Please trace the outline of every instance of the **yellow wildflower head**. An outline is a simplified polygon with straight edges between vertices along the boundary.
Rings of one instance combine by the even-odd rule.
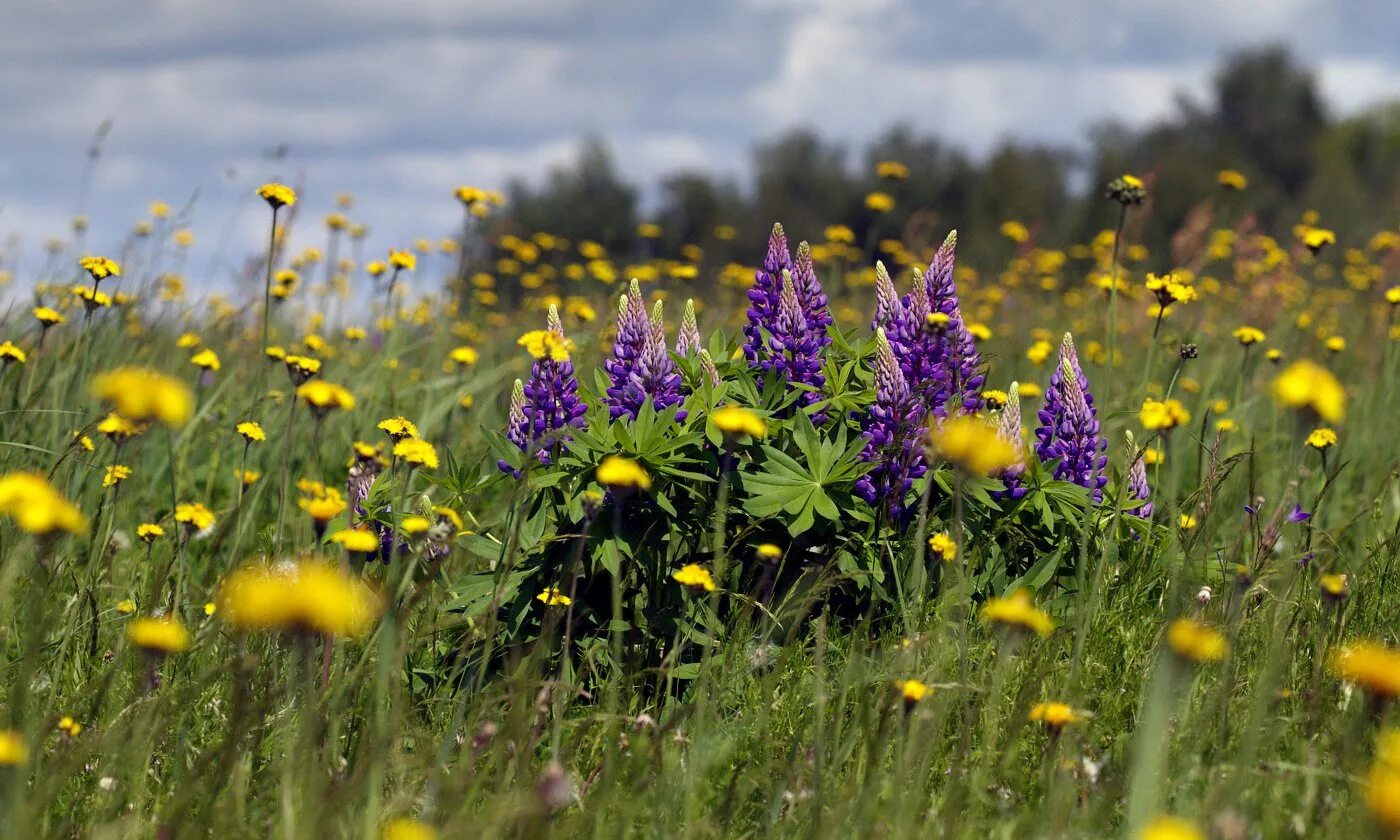
[[[1316,428],[1309,434],[1306,440],[1306,445],[1317,450],[1325,450],[1337,444],[1338,440],[1336,432],[1329,428]]]
[[[319,561],[310,560],[275,567],[245,566],[229,574],[221,584],[217,604],[218,614],[240,631],[264,630],[328,634],[340,637],[360,636],[371,627],[380,609],[379,597],[361,580],[344,574],[336,567]]]
[[[11,518],[20,529],[37,536],[45,536],[62,532],[76,533],[86,528],[86,520],[80,511],[49,484],[46,478],[37,474],[19,472],[0,476],[0,514]]]
[[[384,419],[377,424],[377,428],[383,431],[394,441],[398,441],[408,438],[419,438],[419,432],[414,423],[402,416]]]
[[[672,578],[681,585],[694,592],[715,592],[717,587],[709,570],[697,564],[687,564],[672,574]]]
[[[651,477],[643,467],[635,461],[621,456],[611,455],[605,457],[596,471],[596,478],[599,483],[612,489],[632,489],[649,490],[651,486]]]
[[[274,212],[282,207],[294,205],[297,199],[296,193],[288,186],[273,182],[264,184],[258,188],[257,193],[263,199],[273,208]]]
[[[1228,643],[1223,635],[1217,630],[1188,617],[1182,617],[1173,621],[1168,628],[1167,641],[1171,650],[1184,659],[1196,662],[1216,662],[1223,658],[1228,648]]]
[[[432,469],[438,469],[439,461],[435,448],[430,442],[414,438],[406,438],[398,441],[393,447],[392,454],[397,458],[401,458],[407,463]]]
[[[929,546],[930,552],[944,562],[953,562],[957,556],[957,544],[946,532],[940,532],[929,538]]]
[[[197,532],[206,530],[212,527],[216,521],[215,515],[201,503],[178,503],[175,510],[175,520],[186,526],[188,530]]]
[[[982,418],[966,415],[959,415],[949,419],[933,430],[932,441],[935,453],[971,475],[989,476],[998,474],[1019,463],[1019,454],[1014,445],[1004,439],[992,425]]]
[[[1291,364],[1272,381],[1271,389],[1275,401],[1288,408],[1309,410],[1329,423],[1340,423],[1345,417],[1345,393],[1340,383],[1327,369],[1309,360],[1301,360]]]
[[[173,615],[155,617],[142,617],[132,620],[127,628],[128,639],[136,646],[148,652],[163,655],[187,651],[191,645],[191,637],[184,625]]]
[[[194,397],[189,387],[182,381],[145,368],[123,367],[99,375],[93,379],[91,389],[94,396],[112,406],[120,416],[134,422],[158,421],[172,427],[184,425],[192,417],[194,410]]]
[[[766,421],[754,411],[740,406],[726,405],[714,410],[710,415],[711,422],[727,437],[731,439],[747,438],[760,439],[767,437],[768,429]]]
[[[556,587],[550,587],[546,588],[534,597],[546,606],[562,606],[566,607],[572,604],[572,599]]]
[[[236,430],[248,443],[266,441],[266,435],[260,424],[255,421],[245,421],[236,424]]]
[[[1019,589],[1008,596],[990,598],[981,610],[981,619],[985,622],[998,624],[1015,629],[1034,632],[1043,637],[1049,636],[1055,627],[1054,622],[1048,615],[1034,606],[1029,591],[1025,589]]]
[[[108,466],[105,470],[102,484],[104,488],[109,488],[117,486],[131,475],[132,471],[130,467],[124,465],[117,464]]]

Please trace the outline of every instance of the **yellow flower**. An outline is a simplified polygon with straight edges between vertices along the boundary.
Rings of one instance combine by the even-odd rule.
[[[144,427],[137,425],[115,413],[110,413],[99,422],[95,427],[98,432],[114,440],[120,441],[137,435],[144,431]]]
[[[1032,631],[1043,637],[1049,636],[1055,627],[1054,622],[1048,615],[1034,606],[1028,590],[1018,589],[1009,596],[991,598],[985,604],[980,615],[984,622],[1001,624],[1010,627]]]
[[[1035,399],[1041,397],[1043,392],[1039,385],[1033,383],[1020,383],[1020,395],[1023,400]]]
[[[546,606],[568,606],[572,604],[571,598],[563,593],[556,587],[549,587],[536,595],[536,600],[540,601]]]
[[[638,237],[646,239],[659,239],[662,235],[663,231],[660,225],[653,223],[642,223],[637,226],[636,230]]]
[[[339,491],[335,488],[319,487],[320,492],[310,497],[302,497],[298,499],[298,506],[310,516],[317,523],[322,526],[330,520],[341,514],[347,508],[347,503]]]
[[[154,523],[143,523],[137,527],[137,537],[148,544],[149,544],[165,534],[164,528]]]
[[[875,171],[877,177],[895,180],[903,180],[909,178],[909,170],[907,166],[901,162],[890,160],[876,162]]]
[[[0,766],[21,766],[28,762],[29,752],[23,734],[15,730],[0,730]]]
[[[0,360],[7,364],[11,362],[16,362],[22,365],[27,359],[27,355],[23,350],[10,341],[7,340],[0,344]]]
[[[377,278],[385,273],[387,269],[386,263],[379,261],[370,261],[365,267],[367,273],[373,278]]]
[[[214,602],[206,602],[203,607],[203,611],[206,616],[211,616],[215,614],[217,606]]]
[[[1307,249],[1316,255],[1322,248],[1336,242],[1335,233],[1330,230],[1307,225],[1300,231],[1299,240]]]
[[[86,528],[86,520],[80,511],[49,484],[42,475],[20,472],[7,474],[0,478],[0,514],[10,517],[20,529],[38,536],[48,535],[59,531],[78,532]]]
[[[1178,655],[1186,659],[1197,662],[1215,662],[1223,658],[1228,648],[1226,638],[1218,631],[1185,616],[1173,621],[1169,627],[1167,637],[1169,647]]]
[[[1338,336],[1331,336],[1325,340],[1324,345],[1329,352],[1339,353],[1345,350],[1346,346],[1345,338]]]
[[[81,258],[80,264],[96,281],[121,274],[120,264],[109,258],[98,256],[90,256]]]
[[[262,476],[262,472],[251,470],[234,470],[235,477],[246,487],[258,481]]]
[[[33,316],[38,320],[44,329],[65,321],[64,316],[56,310],[50,307],[37,307],[32,310]]]
[[[203,531],[213,526],[216,521],[215,515],[201,503],[178,503],[175,512],[175,520],[187,526],[191,531]]]
[[[408,463],[432,469],[437,469],[439,465],[439,460],[434,446],[427,441],[413,438],[399,440],[393,448],[392,453],[395,457],[402,458]]]
[[[903,701],[907,707],[912,707],[926,698],[933,691],[928,685],[919,680],[913,679],[908,679],[895,683],[899,690]]]
[[[397,818],[386,824],[381,832],[381,840],[438,840],[439,835],[437,831],[426,823],[409,818]]]
[[[299,385],[315,376],[321,369],[322,364],[320,360],[313,357],[293,354],[287,354],[281,358],[293,383]]]
[[[1083,716],[1067,704],[1060,702],[1042,702],[1033,705],[1028,714],[1028,719],[1033,722],[1038,722],[1043,724],[1052,731],[1058,731],[1067,725],[1081,721]]]
[[[1036,340],[1026,352],[1026,358],[1039,367],[1047,360],[1054,348],[1050,342],[1045,340]]]
[[[1349,644],[1334,653],[1331,665],[1333,673],[1341,680],[1359,685],[1381,698],[1392,699],[1400,695],[1400,653],[1378,642],[1360,641]]]
[[[260,424],[255,421],[245,421],[237,424],[236,430],[248,443],[266,441],[266,435]]]
[[[745,436],[760,439],[765,438],[768,433],[767,423],[761,416],[749,409],[732,405],[726,405],[714,410],[710,415],[710,419],[718,429],[727,436],[734,437]]]
[[[460,365],[474,365],[480,356],[476,351],[476,347],[469,347],[465,346],[453,348],[452,352],[447,354],[448,359]]]
[[[1009,398],[1008,394],[1004,391],[993,389],[986,389],[982,391],[982,396],[989,408],[998,409],[1006,405]]]
[[[1015,220],[1006,220],[1000,226],[999,231],[1001,235],[1015,243],[1020,244],[1026,242],[1030,237],[1030,233],[1026,225],[1019,221]]]
[[[887,213],[893,210],[895,205],[894,198],[887,193],[879,191],[875,191],[868,194],[865,198],[864,202],[866,209],[876,213]]]
[[[411,536],[419,536],[427,533],[431,528],[433,523],[428,517],[420,515],[411,515],[403,518],[400,523],[400,527],[403,532]]]
[[[1191,415],[1178,400],[1170,399],[1163,401],[1147,398],[1144,402],[1139,414],[1140,421],[1147,430],[1169,430],[1190,421]]]
[[[1324,450],[1337,444],[1338,440],[1336,432],[1329,428],[1319,428],[1312,431],[1308,436],[1306,440],[1306,445],[1319,450]]]
[[[855,240],[855,235],[851,228],[845,225],[834,225],[824,228],[824,236],[827,242],[831,243],[846,244],[853,244]]]
[[[1247,188],[1248,180],[1244,174],[1234,169],[1225,169],[1218,172],[1216,178],[1218,184],[1223,188],[1233,191],[1241,191]]]
[[[408,438],[416,438],[420,436],[417,428],[411,421],[401,416],[381,420],[376,427],[383,431],[396,441]]]
[[[1180,818],[1169,816],[1160,816],[1155,818],[1138,833],[1137,840],[1206,840],[1206,836],[1191,823]]]
[[[1233,331],[1233,336],[1238,340],[1241,345],[1248,346],[1265,341],[1266,336],[1263,331],[1251,326],[1242,326]]]
[[[77,737],[84,729],[83,725],[72,718],[71,716],[65,715],[58,721],[57,728],[66,735],[71,738]]]
[[[267,202],[275,211],[281,207],[294,205],[297,199],[296,193],[291,188],[279,183],[265,183],[257,189],[257,194]]]
[[[191,357],[190,362],[201,369],[213,371],[217,371],[221,369],[221,363],[217,354],[212,349],[204,348]]]
[[[1348,593],[1348,578],[1346,574],[1329,573],[1319,576],[1319,588],[1323,595],[1336,599],[1344,598]]]
[[[411,251],[403,250],[390,250],[389,255],[389,263],[396,271],[403,270],[413,271],[416,266],[416,256]]]
[[[136,612],[137,606],[134,600],[128,598],[120,601],[115,605],[115,609],[121,614],[126,615]]]
[[[188,349],[198,347],[201,343],[200,337],[194,333],[186,332],[179,336],[176,341],[176,347],[182,349]]]
[[[350,410],[355,406],[355,397],[343,386],[318,379],[313,379],[298,386],[296,393],[317,415],[323,415],[333,409]]]
[[[184,625],[173,615],[154,617],[142,617],[135,619],[128,625],[127,634],[131,643],[149,652],[164,654],[179,653],[188,650],[191,645],[191,637]]]
[[[940,532],[929,538],[929,548],[933,555],[938,556],[943,562],[953,562],[957,556],[957,546],[954,540],[945,532]]]
[[[756,557],[761,561],[770,562],[775,561],[781,558],[783,551],[781,547],[775,544],[769,543],[764,543],[756,547],[755,552]]]
[[[1198,521],[1196,517],[1187,513],[1181,513],[1178,518],[1179,526],[1184,530],[1190,530],[1195,529],[1198,525]]]
[[[637,489],[648,490],[652,487],[651,477],[641,465],[635,461],[621,456],[611,455],[605,457],[595,472],[599,483],[610,488]]]
[[[343,529],[331,535],[331,542],[341,545],[348,553],[369,554],[379,551],[380,545],[379,537],[367,528],[357,527],[358,528]]]
[[[540,359],[548,357],[557,362],[569,361],[570,342],[558,334],[550,330],[533,330],[524,334],[518,339],[517,344],[524,347],[532,357]]]
[[[378,614],[380,604],[378,596],[361,580],[343,574],[338,568],[322,562],[312,560],[270,568],[250,565],[231,572],[221,584],[217,601],[219,615],[239,630],[270,630],[320,633],[343,637],[359,636],[369,629]]]
[[[681,585],[693,591],[715,592],[717,587],[709,570],[697,564],[687,564],[673,574],[672,578]]]
[[[933,431],[932,440],[934,452],[969,474],[987,476],[998,474],[1018,463],[1019,455],[1014,445],[1004,440],[995,427],[980,417],[960,415],[949,419]]]
[[[358,326],[349,326],[344,329],[344,336],[348,342],[357,342],[362,341],[367,337],[367,333],[365,329]]]
[[[108,403],[124,418],[137,423],[156,420],[168,426],[180,426],[189,421],[194,411],[194,398],[190,389],[183,381],[169,377],[152,370],[136,367],[122,367],[99,375],[93,379],[91,389],[94,396]]]
[[[1339,382],[1328,370],[1309,360],[1301,360],[1291,364],[1272,381],[1271,389],[1275,401],[1286,407],[1297,409],[1308,408],[1328,423],[1340,423],[1345,417],[1345,393]]]
[[[123,481],[131,476],[133,470],[128,466],[118,464],[108,466],[105,471],[102,484],[104,488],[110,488],[118,485]]]

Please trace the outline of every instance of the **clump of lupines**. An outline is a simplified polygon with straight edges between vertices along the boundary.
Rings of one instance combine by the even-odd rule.
[[[1018,463],[1007,469],[999,476],[1005,488],[992,494],[998,498],[1004,498],[1014,501],[1021,499],[1028,491],[1022,478],[1025,472],[1023,430],[1018,382],[1012,382],[1007,396],[1007,400],[998,417],[998,434],[1015,448],[1018,454]]]
[[[855,483],[855,490],[868,503],[879,508],[897,525],[906,521],[910,511],[904,502],[915,481],[927,472],[919,430],[922,426],[914,412],[913,397],[883,328],[876,328],[877,348],[874,374],[876,394],[862,433],[866,440],[860,458],[874,466]]]
[[[617,327],[612,357],[603,363],[610,380],[605,399],[612,419],[634,418],[649,397],[657,411],[679,403],[681,378],[667,351],[659,301],[653,317],[647,314],[638,282],[633,279],[630,291],[621,298],[617,318]],[[684,412],[678,412],[678,419],[684,419]]]
[[[1127,448],[1133,460],[1127,475],[1127,490],[1129,499],[1140,503],[1128,508],[1125,512],[1144,518],[1150,518],[1155,507],[1150,499],[1150,487],[1148,483],[1145,465],[1144,453],[1137,451],[1135,441],[1131,431],[1127,431]]]
[[[538,355],[532,367],[528,382],[522,384],[517,381],[517,388],[513,394],[507,437],[523,451],[530,452],[534,447],[536,458],[545,465],[552,461],[551,452],[559,443],[570,439],[565,430],[582,426],[587,406],[578,396],[578,382],[567,351],[567,342],[557,307],[550,305],[548,313],[544,352]],[[514,472],[505,462],[498,462],[503,471]]]
[[[781,224],[774,224],[765,259],[755,275],[755,283],[748,293],[750,304],[743,351],[750,364],[759,367],[766,373],[780,373],[788,383],[809,386],[812,390],[804,390],[800,402],[804,407],[820,402],[825,379],[821,372],[821,351],[830,341],[826,328],[831,322],[826,296],[822,291],[811,263],[810,248],[799,247],[799,264],[795,265],[788,250],[787,240]],[[799,279],[794,273],[795,268],[803,273]]]
[[[1059,458],[1053,477],[1088,488],[1095,503],[1102,501],[1102,489],[1107,482],[1105,468],[1107,463],[1106,442],[1102,438],[1088,381],[1080,365],[1071,335],[1067,332],[1062,341],[1058,364],[1052,373],[1038,417],[1041,424],[1037,431],[1036,455],[1045,463]]]

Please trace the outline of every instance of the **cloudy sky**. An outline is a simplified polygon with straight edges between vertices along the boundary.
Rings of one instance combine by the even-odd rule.
[[[202,250],[255,249],[265,218],[250,190],[270,177],[304,182],[306,209],[320,215],[340,190],[358,196],[353,217],[370,225],[375,249],[450,232],[459,216],[450,191],[456,183],[496,186],[569,158],[581,133],[607,137],[625,174],[643,183],[676,168],[703,167],[742,173],[753,143],[796,124],[856,143],[898,120],[937,131],[976,153],[1005,135],[1076,143],[1091,122],[1111,115],[1135,124],[1169,112],[1177,91],[1200,92],[1219,56],[1232,47],[1285,40],[1316,69],[1332,108],[1342,114],[1400,94],[1400,6],[1378,0],[711,0],[697,3],[578,0],[4,0],[0,12],[0,233],[27,266],[37,265],[44,237],[63,233],[78,203],[84,151],[96,127],[108,117],[114,122],[87,204],[94,250],[118,241],[156,197],[187,211]],[[285,142],[291,154],[275,164],[264,152]]]

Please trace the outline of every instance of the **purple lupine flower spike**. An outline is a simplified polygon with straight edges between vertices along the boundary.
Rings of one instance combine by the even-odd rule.
[[[1013,381],[1010,386],[1006,403],[1001,410],[998,418],[997,427],[999,436],[1016,449],[1018,460],[1016,464],[1002,472],[1000,476],[1005,489],[991,494],[998,498],[1005,498],[1015,501],[1024,497],[1028,490],[1023,479],[1026,468],[1024,456],[1025,447],[1019,389],[1019,383]]]
[[[546,351],[533,363],[529,379],[520,390],[522,402],[517,412],[515,396],[512,401],[511,424],[507,435],[525,452],[537,447],[536,456],[541,463],[548,464],[552,462],[552,453],[561,443],[570,439],[566,429],[582,426],[587,406],[577,395],[578,383],[573,366],[568,356],[568,344],[556,306],[551,305],[548,310]],[[513,472],[508,465],[498,464],[504,471]]]
[[[714,362],[708,351],[703,348],[698,351],[699,364],[702,371],[712,387],[718,388],[721,382],[720,377]]]
[[[1107,482],[1105,468],[1107,463],[1106,442],[1102,438],[1087,380],[1079,366],[1071,336],[1067,332],[1062,343],[1059,368],[1051,378],[1044,405],[1039,414],[1041,425],[1037,432],[1037,455],[1045,462],[1059,458],[1054,477],[1087,487],[1095,504],[1102,501],[1102,489]]]
[[[620,298],[612,356],[603,363],[611,384],[606,388],[605,402],[608,406],[611,419],[616,420],[623,416],[635,417],[646,396],[640,371],[642,357],[651,338],[651,329],[637,280],[633,279],[630,293],[626,293]]]
[[[902,304],[892,279],[882,261],[876,261],[876,280],[875,284],[876,306],[875,316],[872,325],[872,330],[887,326],[896,321],[902,316]]]
[[[647,343],[643,351],[638,369],[645,395],[651,399],[655,410],[659,411],[682,402],[681,386],[682,378],[668,352],[664,331],[663,302],[659,299],[654,305],[649,323],[650,331]],[[686,412],[679,408],[675,417],[679,421],[685,420]]]
[[[911,409],[913,398],[884,329],[876,328],[877,347],[874,373],[876,392],[863,432],[866,442],[860,456],[862,460],[874,466],[855,483],[855,490],[866,501],[886,514],[891,522],[898,525],[906,523],[911,512],[905,501],[916,480],[927,472],[919,432],[923,424],[914,421]]]
[[[941,331],[938,351],[940,376],[937,390],[930,408],[940,416],[945,416],[948,403],[957,406],[965,413],[975,413],[983,407],[981,391],[985,378],[981,371],[980,354],[962,316],[954,277],[957,234],[956,230],[950,232],[936,253],[923,278],[930,303],[930,312],[947,316],[948,321]]]
[[[749,323],[744,327],[745,339],[742,350],[751,365],[759,362],[766,344],[763,334],[765,330],[771,331],[776,320],[780,302],[782,278],[783,273],[791,270],[792,264],[785,233],[780,223],[775,223],[771,232],[767,252],[762,264],[755,272],[755,283],[748,291],[749,307],[746,312]]]
[[[1135,441],[1131,431],[1127,431],[1126,435],[1128,452],[1134,459],[1129,469],[1127,477],[1127,487],[1129,499],[1140,503],[1126,509],[1126,513],[1149,519],[1154,509],[1146,472],[1144,454],[1137,451]]]
[[[508,411],[508,419],[506,437],[524,452],[531,442],[530,429],[530,424],[525,412],[526,402],[523,383],[520,379],[515,379]],[[498,466],[502,471],[514,474],[517,478],[520,474],[504,460],[498,460]]]
[[[693,299],[687,299],[682,322],[677,335],[676,350],[677,355],[684,357],[694,354],[701,348],[702,341],[698,326]]]
[[[794,286],[797,298],[803,309],[809,328],[814,334],[820,347],[824,348],[831,343],[831,338],[826,329],[834,322],[829,310],[828,299],[823,290],[817,277],[809,243],[803,240],[798,247],[793,262],[792,273]]]
[[[781,283],[779,309],[769,339],[767,357],[760,362],[765,372],[776,374],[788,383],[811,386],[812,390],[804,389],[799,402],[804,407],[816,404],[822,400],[821,388],[826,384],[821,369],[821,346],[810,326],[797,296],[791,273],[784,270]],[[824,421],[824,415],[813,415],[813,422],[820,423]]]

